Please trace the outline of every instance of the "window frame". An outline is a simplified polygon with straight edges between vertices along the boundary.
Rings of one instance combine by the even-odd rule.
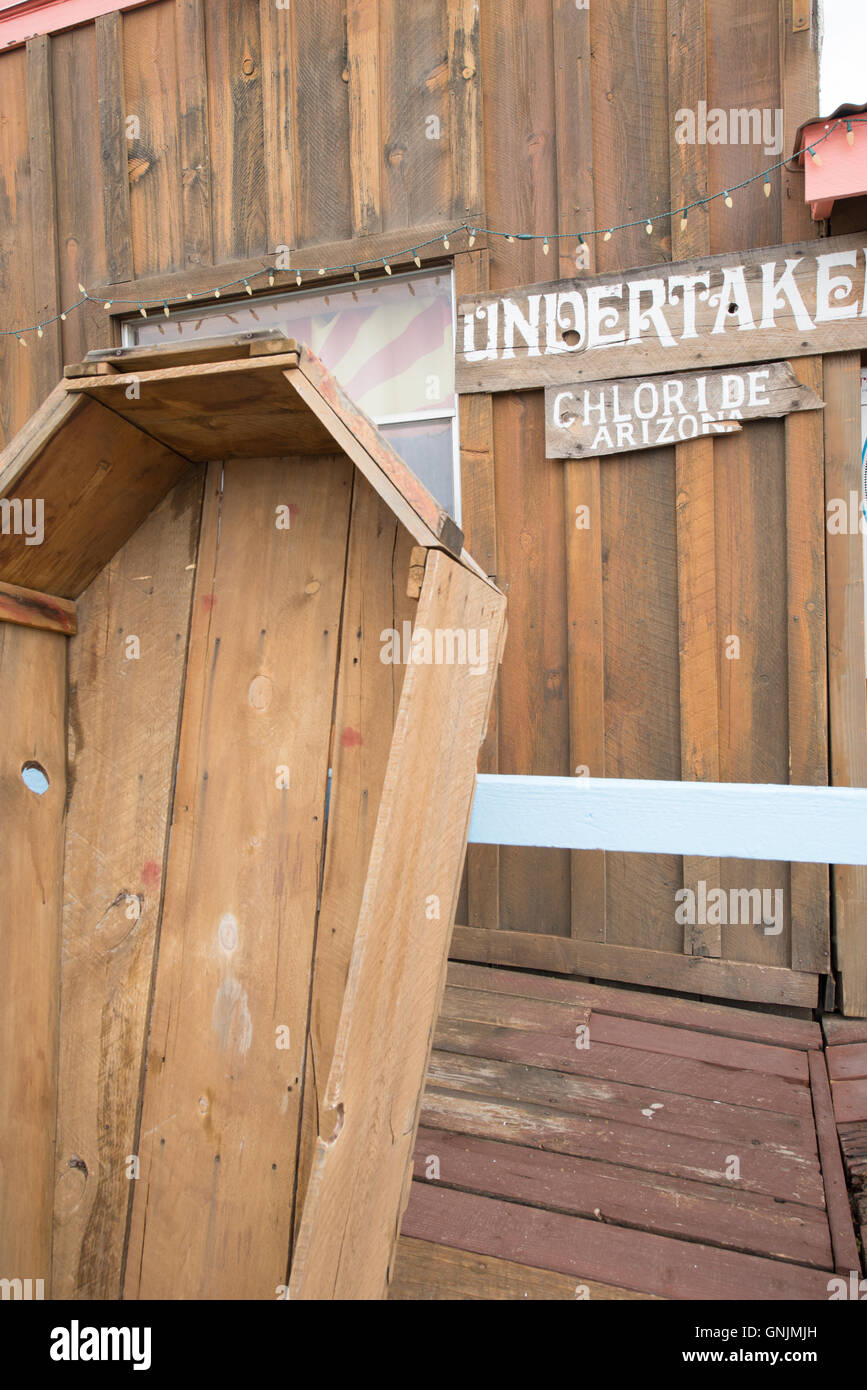
[[[205,320],[223,314],[228,310],[272,303],[283,304],[295,299],[320,298],[326,293],[333,294],[358,289],[354,280],[335,280],[319,285],[306,284],[302,289],[290,289],[251,296],[238,296],[192,306],[182,300],[170,305],[168,322],[200,317]],[[377,427],[449,420],[452,427],[452,490],[454,501],[453,519],[459,527],[462,523],[462,490],[460,440],[460,395],[454,390],[454,405],[450,411],[435,407],[429,410],[370,416]],[[452,351],[454,357],[457,329],[456,280],[454,262],[442,263],[388,275],[365,276],[361,283],[389,285],[401,281],[424,279],[436,274],[448,275],[452,310]],[[137,315],[127,315],[120,322],[122,347],[136,347],[135,331],[140,324]]]

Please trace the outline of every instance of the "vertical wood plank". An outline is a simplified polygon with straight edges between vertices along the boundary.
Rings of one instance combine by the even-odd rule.
[[[210,200],[210,158],[208,134],[207,80],[205,54],[204,0],[175,0],[175,12],[179,115],[179,152],[181,165],[184,265],[190,267],[210,263],[212,256]]]
[[[102,182],[101,130],[94,108],[94,94],[100,92],[95,26],[85,26],[54,36],[51,47],[54,94],[55,162],[61,302],[65,307],[80,301],[79,282],[87,287],[108,281],[104,199],[94,195]],[[104,346],[111,332],[101,305],[89,304],[71,314],[63,326],[63,361],[82,361],[89,349]],[[116,138],[123,139],[122,129]]]
[[[475,216],[483,221],[484,197],[480,7],[477,0],[446,0],[446,20],[448,35],[449,109],[450,114],[448,137],[451,161],[451,209],[456,221],[470,220]]]
[[[684,780],[719,780],[719,698],[717,668],[716,581],[713,440],[708,438],[675,445],[681,746],[681,775]],[[703,98],[707,90],[705,0],[689,0],[683,4],[668,0],[669,62],[668,94],[672,207],[681,209],[707,193],[708,173],[707,145],[679,144],[675,138],[676,113]],[[699,207],[687,212],[686,228],[678,215],[671,220],[672,255],[675,260],[696,258],[710,251],[708,209]],[[697,893],[699,882],[704,881],[708,890],[720,888],[719,858],[685,856],[683,863],[684,886]],[[721,927],[698,924],[684,927],[684,953],[719,957],[721,953]]]
[[[127,1156],[136,1152],[141,1079],[163,883],[202,488],[202,473],[193,471],[162,502],[79,599],[79,634],[70,642],[69,803],[66,833],[57,1148],[54,1205],[53,1298],[116,1299],[121,1296],[128,1212],[135,1184],[127,1173]]]
[[[211,155],[211,209],[214,261],[219,262],[262,255],[267,249],[266,171],[263,140],[263,82],[258,0],[237,0],[230,6],[206,6],[205,27],[208,86],[209,140]]]
[[[273,253],[278,245],[290,246],[296,245],[295,216],[296,122],[297,103],[295,89],[295,7],[278,8],[273,0],[260,0],[260,23],[262,47],[264,139],[264,153],[267,187],[268,231],[268,249]]]
[[[604,708],[601,509],[599,459],[563,461],[565,509],[566,583],[570,743],[570,774],[588,766],[591,775],[604,776]],[[595,227],[591,30],[589,9],[580,10],[568,0],[553,0],[554,74],[558,231],[562,233]],[[588,940],[605,940],[605,857],[603,851],[570,854],[571,902],[571,936]],[[574,276],[580,243],[562,240],[557,245],[560,275]],[[596,264],[596,237],[584,241],[582,273],[592,273]]]
[[[48,1291],[51,1277],[51,1197],[54,1156],[60,953],[60,926],[65,790],[65,725],[67,637],[5,623],[0,624],[0,705],[4,712],[0,757],[0,821],[5,836],[0,863],[0,1057],[0,1266],[4,1278],[43,1279]],[[41,796],[24,784],[21,773],[28,761],[38,763],[48,776],[49,786]]]
[[[676,506],[674,451],[657,450],[605,461],[600,470],[603,569],[602,592],[604,635],[604,738],[607,776],[678,777],[680,769]],[[597,226],[611,226],[650,214],[667,213],[671,205],[670,124],[667,95],[669,50],[666,0],[615,1],[590,7],[593,72],[592,92],[595,217]],[[682,863],[676,856],[606,855],[606,943],[682,951],[682,929],[675,923],[675,894],[682,881]],[[654,220],[650,236],[642,225],[614,232],[611,240],[595,239],[599,273],[671,259],[670,218]]]
[[[0,326],[15,329],[34,323],[34,270],[39,264],[37,241],[39,234],[31,220],[33,210],[25,174],[28,164],[28,123],[27,58],[24,50],[15,50],[0,59],[0,109],[4,113],[0,125],[0,208],[4,209],[0,223]],[[0,369],[2,376],[0,395],[0,436],[7,443],[25,423],[30,413],[39,403],[36,393],[42,342],[31,333],[22,347],[14,337],[0,338]]]
[[[491,394],[478,393],[462,396],[459,401],[462,519],[466,549],[491,578],[497,575],[497,535],[493,416]],[[470,925],[495,930],[499,923],[499,877],[500,851],[497,845],[471,845],[467,854],[467,920]],[[459,295],[489,288],[489,254],[487,250],[460,255],[455,261],[455,292]],[[479,757],[479,772],[494,773],[498,772],[498,697],[495,691],[487,732]]]
[[[499,767],[514,772],[565,775],[569,765],[568,664],[562,464],[546,458],[542,392],[499,394],[493,404],[497,510],[497,571],[499,584],[508,595],[510,638],[500,676]],[[482,66],[485,76],[484,117],[486,206],[490,225],[506,231],[556,226],[557,211],[551,0],[483,0],[481,7]],[[571,896],[569,852],[500,848],[500,927],[568,934]],[[490,255],[491,289],[549,279],[557,266],[537,242],[493,240]]]
[[[122,16],[123,55],[122,92],[124,104],[121,119],[124,153],[128,161],[128,191],[134,273],[139,277],[185,267],[184,201],[185,177],[181,171],[180,124],[184,119],[173,94],[193,78],[193,73],[179,73],[176,50],[178,13],[172,5],[149,5]],[[129,118],[137,118],[138,127],[122,128]],[[182,105],[195,97],[195,91],[179,97]]]
[[[126,1280],[126,1297],[273,1298],[287,1268],[323,830],[341,599],[343,594],[351,473],[347,460],[322,456],[312,469],[308,459],[241,460],[210,468],[200,547],[139,1146],[142,1173],[134,1197]],[[276,507],[290,507],[290,530],[275,528]]]
[[[484,677],[466,667],[436,663],[407,666],[358,924],[334,1057],[325,1096],[325,1124],[320,1134],[290,1278],[291,1298],[383,1298],[412,1177],[412,1155],[433,1032],[441,1001],[475,777],[476,760],[496,675],[505,608],[504,598],[444,553],[430,551],[417,616],[419,627],[476,630],[487,633],[489,664]]]
[[[867,719],[865,715],[865,679],[864,587],[862,537],[850,527],[839,535],[828,528],[826,548],[830,755],[831,780],[834,785],[867,787]],[[851,495],[861,499],[860,353],[845,353],[824,357],[825,503],[843,502],[848,516]],[[832,873],[833,910],[837,964],[840,975],[842,1012],[867,1016],[867,868],[860,866],[834,866]]]
[[[780,155],[772,157],[770,163],[792,153],[797,129],[819,111],[819,38],[817,30],[816,6],[810,3],[811,19],[809,28],[795,31],[793,7],[787,0],[778,0],[781,86],[781,106],[783,110],[783,148]],[[781,242],[785,244],[815,238],[818,228],[812,220],[810,207],[804,197],[804,173],[784,167],[771,177],[781,182]]]
[[[565,464],[566,571],[569,662],[570,774],[605,777],[605,722],[602,518],[600,459],[568,460]],[[606,919],[606,868],[604,851],[573,852],[571,856],[571,935],[575,938],[600,942],[605,941]]]
[[[719,436],[714,440],[717,531],[717,610],[720,639],[718,646],[720,702],[720,780],[783,784],[789,781],[789,738],[786,689],[788,680],[786,543],[785,528],[768,525],[767,517],[786,516],[786,459],[783,421],[753,421],[738,435]],[[761,925],[722,924],[723,957],[730,960],[789,967],[791,958],[791,910],[789,866],[782,862],[726,858],[721,865],[722,890],[753,888],[782,893],[784,920],[782,933],[767,933]]]
[[[388,231],[420,225],[449,215],[452,204],[452,151],[462,134],[450,129],[449,40],[446,29],[446,10],[443,0],[378,0],[380,21],[380,62],[379,69],[382,152],[382,230]]]
[[[340,654],[332,735],[330,805],[326,834],[324,868],[317,929],[295,1213],[297,1227],[320,1123],[324,1094],[333,1055],[345,987],[405,668],[381,662],[383,628],[389,624],[401,634],[403,621],[413,621],[417,605],[406,597],[406,577],[413,540],[363,477],[355,473],[349,543],[341,623]]]
[[[349,91],[349,142],[352,200],[352,235],[361,237],[382,229],[382,146],[379,35],[379,0],[346,0],[347,40],[347,68]]]
[[[781,105],[778,0],[707,0],[706,13],[707,52],[709,56],[707,98],[708,108],[728,111],[746,107],[773,115]],[[733,193],[733,209],[728,209],[721,197],[709,205],[711,246],[714,253],[780,243],[780,182],[777,174],[772,175],[771,195],[765,198],[761,180]],[[717,192],[753,175],[759,170],[776,163],[790,152],[791,145],[778,154],[765,154],[764,144],[731,140],[707,146],[710,191]]]
[[[31,224],[39,241],[33,248],[34,320],[40,324],[60,313],[54,130],[53,87],[51,76],[51,37],[42,35],[27,41],[27,114],[29,139]],[[48,395],[62,375],[61,326],[59,321],[46,327],[36,356],[35,389],[40,401]]]
[[[824,559],[825,552],[824,485],[816,460],[823,455],[823,411],[810,411],[787,416],[785,423],[786,449],[786,551],[788,599],[788,710],[790,782],[799,785],[827,785],[828,777],[826,609]],[[791,864],[792,968],[828,974],[830,967],[829,872],[826,864]],[[790,362],[797,378],[823,396],[822,359],[802,358]]]
[[[350,111],[350,74],[347,62],[346,17],[342,0],[334,4],[294,6],[296,112],[295,229],[299,245],[350,238],[353,233],[351,209]]]
[[[676,445],[676,467],[679,653],[680,671],[681,775],[684,780],[720,781],[717,598],[715,549],[714,442],[709,438]],[[709,891],[720,887],[720,858],[685,856],[683,863],[684,886],[697,893],[699,882],[704,881]],[[721,956],[721,927],[698,924],[684,928],[684,952],[715,957]]]
[[[126,132],[125,127],[126,108],[121,40],[122,17],[117,11],[96,17],[95,23],[100,151],[101,159],[101,185],[104,217],[105,257],[108,282],[127,281],[134,275]]]
[[[590,7],[580,9],[570,0],[552,0],[554,55],[554,81],[558,230],[561,234],[595,228],[591,27]],[[571,277],[576,274],[576,256],[580,243],[561,239],[557,246],[560,276]],[[597,237],[587,237],[582,254],[586,258],[578,273],[595,273]]]

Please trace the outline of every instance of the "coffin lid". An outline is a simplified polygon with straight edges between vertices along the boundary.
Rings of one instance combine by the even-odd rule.
[[[94,351],[82,363],[65,367],[64,378],[0,455],[0,498],[44,503],[44,540],[29,545],[8,521],[0,530],[0,581],[75,599],[191,465],[218,459],[346,454],[421,547],[444,549],[482,577],[487,577],[462,549],[463,535],[457,525],[310,349],[274,329],[176,346],[134,347]]]

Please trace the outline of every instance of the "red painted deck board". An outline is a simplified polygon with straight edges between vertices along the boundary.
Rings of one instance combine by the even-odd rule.
[[[867,1042],[828,1047],[827,1058],[829,1073],[832,1081],[847,1079],[867,1079]]]
[[[828,1269],[832,1255],[825,1211],[748,1191],[720,1176],[716,1185],[651,1173],[615,1162],[600,1162],[429,1129],[420,1129],[415,1152],[415,1177],[425,1181],[434,1156],[440,1177],[430,1184],[472,1192],[618,1225],[641,1228],[696,1241],[713,1241],[730,1248]]]
[[[833,1083],[832,1092],[834,1111],[838,1124],[856,1121],[867,1121],[867,1078],[852,1080],[838,1080]]]
[[[559,1110],[707,1140],[718,1140],[723,1133],[736,1142],[759,1141],[815,1160],[818,1154],[812,1113],[794,1116],[656,1088],[650,1094],[645,1087],[615,1080],[576,1075],[552,1069],[434,1050],[428,1071],[431,1087],[508,1100],[518,1100]]]
[[[483,1254],[489,1254],[574,1276],[577,1284],[588,1278],[670,1298],[704,1300],[827,1300],[830,1272],[676,1239],[468,1193],[438,1189],[429,1183],[414,1182],[401,1233]]]
[[[452,965],[423,1098],[415,1174],[402,1234],[466,1255],[463,1288],[478,1256],[606,1287],[674,1299],[828,1299],[828,1279],[852,1257],[855,1244],[818,1025],[786,1018],[479,966]],[[867,1082],[848,1074],[861,1066],[861,1047],[848,1039],[833,1087],[834,1099]],[[434,1269],[420,1296],[437,1297]]]
[[[810,1116],[809,1087],[787,1079],[694,1060],[655,1054],[593,1041],[587,1050],[575,1049],[575,1034],[565,1036],[509,1029],[441,1016],[435,1035],[435,1046],[442,1050],[548,1067],[575,1074],[625,1081],[646,1087],[680,1091],[684,1094],[795,1115]]]
[[[752,1010],[609,986],[593,985],[575,980],[480,965],[450,962],[447,979],[449,984],[475,989],[491,989],[500,993],[521,995],[589,1007],[598,1013],[614,1013],[621,1018],[632,1018],[787,1047],[807,1049],[822,1047],[821,1029],[817,1023]],[[867,1041],[867,1020],[863,1020],[864,1037]]]

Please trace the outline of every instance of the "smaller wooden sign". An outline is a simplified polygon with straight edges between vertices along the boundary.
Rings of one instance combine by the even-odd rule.
[[[742,420],[777,417],[797,411],[823,408],[823,402],[810,387],[800,384],[788,362],[774,362],[723,371],[697,372],[579,383],[546,388],[546,454],[552,458],[596,457],[670,445],[699,436],[740,431]]]

